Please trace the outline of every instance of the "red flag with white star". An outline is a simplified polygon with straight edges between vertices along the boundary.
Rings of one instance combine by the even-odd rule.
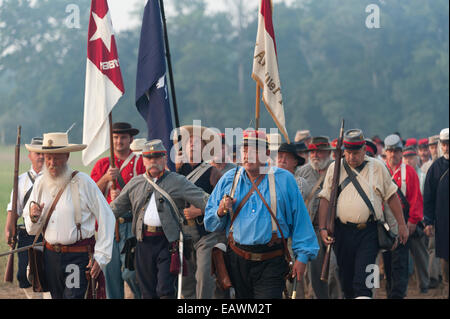
[[[108,116],[119,99],[125,92],[120,68],[114,33],[109,10],[108,5],[106,0],[92,0],[88,36],[85,93],[83,136],[83,144],[89,145],[82,153],[83,164],[87,165],[104,152],[110,147],[109,132],[109,123]]]

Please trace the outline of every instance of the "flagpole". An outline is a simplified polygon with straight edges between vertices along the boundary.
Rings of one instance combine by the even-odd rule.
[[[109,133],[110,141],[110,158],[111,164],[109,165],[113,168],[115,168],[114,150],[113,147],[113,139],[112,120],[112,110],[109,114],[109,129],[110,135]],[[115,189],[115,183],[113,183],[112,188]]]
[[[256,128],[254,129],[258,130],[259,128],[260,113],[261,95],[261,89],[258,82],[257,81],[256,88],[256,107],[255,118]]]
[[[159,0],[160,4],[161,15],[163,24],[164,37],[165,45],[165,49],[168,67],[170,84],[171,88],[171,92],[173,104],[174,114],[176,127],[179,128],[180,126],[176,96],[173,75],[171,57],[169,45],[167,29],[165,13],[163,0]]]

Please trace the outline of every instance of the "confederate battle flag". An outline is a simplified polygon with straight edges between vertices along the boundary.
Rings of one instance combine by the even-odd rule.
[[[272,5],[271,0],[261,0],[258,17],[258,27],[256,43],[254,55],[254,60],[252,77],[263,91],[262,99],[268,111],[274,120],[277,126],[288,142],[289,140],[285,124],[285,118],[278,66],[276,42],[272,18]]]
[[[121,73],[115,39],[108,5],[106,0],[92,0],[88,36],[85,93],[83,137],[83,144],[88,145],[82,154],[82,158],[83,164],[87,166],[95,159],[110,147],[109,132],[109,121],[108,116],[119,99],[125,92]]]

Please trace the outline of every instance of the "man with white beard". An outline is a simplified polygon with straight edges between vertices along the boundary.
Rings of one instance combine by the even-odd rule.
[[[26,144],[26,148],[31,152],[44,153],[44,162],[43,175],[37,178],[28,203],[24,209],[23,215],[27,231],[31,235],[43,234],[45,243],[44,247],[43,260],[46,283],[53,299],[82,299],[91,289],[87,290],[91,283],[87,279],[86,272],[94,279],[102,280],[102,270],[110,260],[111,256],[115,220],[112,211],[97,186],[87,174],[74,171],[67,164],[70,153],[83,150],[87,145],[69,144],[67,133],[49,133],[43,135],[43,144],[38,146]],[[99,222],[97,240],[95,238],[95,221]],[[100,291],[99,297],[103,297]]]
[[[336,258],[332,250],[331,252],[330,269],[328,283],[321,281],[320,276],[324,258],[326,247],[322,242],[319,230],[318,217],[319,200],[318,195],[322,189],[325,176],[329,166],[332,162],[331,157],[331,153],[334,149],[330,144],[328,137],[322,136],[314,137],[308,147],[309,155],[309,162],[297,171],[296,176],[302,177],[309,183],[312,188],[309,196],[305,200],[305,205],[307,206],[316,235],[320,244],[320,249],[317,258],[308,263],[308,274],[316,299],[338,299],[342,298],[342,292],[338,276]]]

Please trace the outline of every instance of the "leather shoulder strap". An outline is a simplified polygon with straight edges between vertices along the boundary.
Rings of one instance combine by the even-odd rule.
[[[171,196],[163,189],[152,180],[147,174],[148,173],[143,174],[148,183],[149,183],[153,186],[155,190],[161,194],[169,203],[176,215],[176,220],[179,226],[183,223],[183,219],[181,216],[178,208]]]
[[[277,202],[276,189],[274,173],[271,169],[268,174],[269,187],[270,197],[271,204],[270,205],[272,212],[271,216],[272,224],[272,233],[276,232],[277,227],[276,223],[277,209]]]
[[[282,231],[280,226],[276,218],[276,216],[272,210],[269,206],[257,187],[254,187],[257,189],[255,189],[257,193],[268,210],[271,216],[272,220],[272,234],[273,232],[273,224],[275,223],[282,238],[285,254],[286,258],[290,263],[292,259],[287,246],[287,242]]]
[[[41,234],[44,236],[47,227],[51,216],[53,213],[59,200],[67,186],[75,175],[78,174],[78,171],[74,171],[71,176],[71,179],[62,187],[61,188],[55,197],[49,210],[47,214],[45,222],[39,233],[36,235],[32,245],[32,247],[34,247],[37,240],[40,236]]]
[[[74,210],[75,224],[77,228],[77,240],[82,240],[81,225],[82,220],[81,209],[81,204],[79,190],[78,184],[78,180],[77,179],[73,177],[71,181],[71,187],[72,199],[74,207]]]
[[[447,169],[441,176],[439,180],[439,184],[443,179],[449,172],[449,168],[447,168]]]
[[[343,164],[345,165],[343,165],[347,173],[348,177],[363,200],[369,209],[371,213],[374,217],[376,220],[376,217],[375,210],[372,204],[367,195],[362,188],[356,177],[356,175],[349,166],[345,160],[344,158]]]
[[[306,199],[305,202],[305,206],[308,207],[308,205],[311,200],[315,194],[315,193],[320,186],[323,182],[325,178],[326,174],[326,172],[321,174],[318,180],[313,187],[310,193]]]
[[[195,184],[198,180],[211,166],[210,164],[204,162],[204,163],[201,164],[189,174],[186,177],[188,180]]]
[[[264,175],[262,175],[257,179],[256,183],[252,183],[252,187],[250,190],[238,205],[236,209],[236,211],[231,213],[231,217],[230,232],[231,232],[232,227],[235,220],[245,204],[249,199],[259,184],[262,182]],[[255,186],[256,184],[256,188]]]

